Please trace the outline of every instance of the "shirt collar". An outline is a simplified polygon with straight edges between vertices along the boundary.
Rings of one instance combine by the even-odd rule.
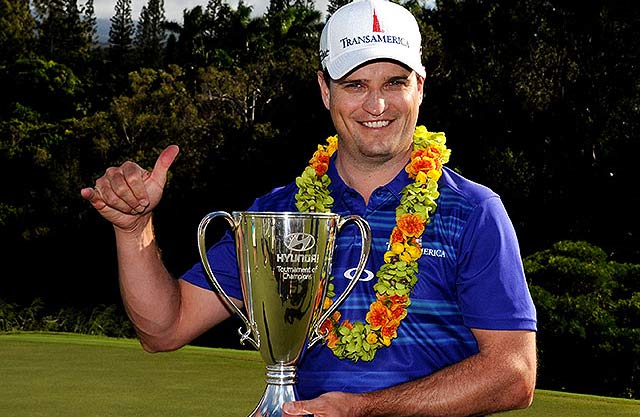
[[[341,198],[345,192],[353,189],[348,186],[340,176],[337,170],[335,162],[336,152],[331,158],[327,174],[331,181],[329,188],[332,196],[336,199]],[[398,174],[388,183],[378,188],[379,189],[384,189],[392,194],[399,202],[402,196],[401,193],[405,186],[409,184],[412,180],[408,178],[407,172],[403,169],[398,172]]]

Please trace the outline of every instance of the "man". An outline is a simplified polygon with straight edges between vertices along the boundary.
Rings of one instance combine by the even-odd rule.
[[[284,405],[284,415],[345,416],[474,416],[530,406],[536,378],[535,310],[527,288],[515,234],[500,199],[493,192],[440,166],[447,158],[441,142],[429,148],[439,154],[426,159],[436,164],[427,169],[414,160],[413,143],[425,76],[420,54],[420,35],[416,21],[404,7],[382,0],[359,0],[336,11],[323,30],[320,49],[323,70],[317,75],[323,101],[329,111],[338,135],[338,148],[326,169],[334,212],[341,214],[360,214],[372,225],[373,244],[364,282],[358,283],[332,327],[353,331],[355,321],[367,321],[366,343],[376,348],[375,355],[346,358],[338,336],[303,353],[299,363],[299,389],[302,400]],[[162,196],[167,172],[179,151],[175,145],[163,150],[150,174],[131,161],[107,170],[94,186],[80,192],[115,228],[122,299],[145,349],[152,352],[178,349],[231,315],[220,298],[211,290],[199,263],[176,281],[162,264],[154,237],[151,214]],[[377,326],[375,304],[383,298],[373,279],[386,262],[408,255],[417,267],[408,295],[388,297],[385,312],[391,315],[392,331],[385,334],[383,325]],[[228,235],[208,251],[215,275],[238,306],[242,305],[232,240]],[[403,228],[395,212],[407,202],[402,197],[414,184],[430,191],[429,197],[438,203],[434,212],[419,202],[417,210],[424,222],[417,235],[402,233],[404,243],[397,246],[395,231]],[[348,232],[339,234],[333,269],[336,293],[345,287],[359,251]],[[249,211],[296,211],[297,184],[292,183],[256,200]],[[407,247],[413,245],[421,249],[416,253]]]

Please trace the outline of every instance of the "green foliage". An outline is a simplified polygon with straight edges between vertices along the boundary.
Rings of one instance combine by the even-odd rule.
[[[33,5],[37,23],[36,28],[40,54],[48,59],[67,65],[79,73],[85,73],[86,65],[94,39],[95,29],[95,17],[93,13],[93,0],[88,0],[86,6],[78,7],[77,0],[34,0]]]
[[[607,255],[601,248],[579,241],[563,241],[555,243],[551,248],[528,256],[524,261],[539,319],[540,385],[547,388],[639,398],[640,388],[634,376],[640,368],[640,265],[624,264],[607,260]]]
[[[35,20],[30,12],[28,0],[0,0],[0,46],[0,66],[18,59],[23,58],[31,53],[32,44],[35,38],[33,33],[35,26]]]
[[[10,303],[0,299],[0,332],[35,331],[43,331],[77,333],[115,337],[128,338],[134,337],[135,333],[130,322],[120,307],[113,305],[99,305],[93,308],[89,314],[81,309],[73,307],[63,307],[56,311],[48,311],[42,298],[35,298],[28,306],[22,307],[16,303]]]
[[[125,58],[127,53],[129,53],[133,46],[133,42],[135,31],[131,13],[131,0],[117,0],[114,6],[114,14],[110,20],[111,25],[109,31],[109,42],[112,55],[112,59],[116,60]]]
[[[82,82],[68,66],[52,61],[48,61],[38,58],[24,58],[0,67],[0,89],[4,93],[0,102],[0,121],[3,117],[10,118],[18,115],[11,114],[17,105],[28,107],[50,119],[57,120],[62,119],[76,115],[82,110],[83,106],[81,94],[82,90]],[[43,100],[44,96],[48,100]]]
[[[165,27],[164,0],[149,0],[142,8],[137,26],[135,41],[139,49],[141,62],[145,66],[152,68],[159,68],[163,62],[163,53],[165,38]]]
[[[296,178],[296,185],[302,191],[295,196],[296,200],[296,206],[300,212],[329,212],[334,202],[333,197],[327,193],[327,189],[331,181],[328,176],[318,177],[313,167],[306,167],[301,176]]]
[[[640,86],[637,81],[637,51],[640,47],[637,34],[640,11],[632,2],[582,1],[552,1],[522,0],[506,2],[479,0],[440,0],[435,9],[423,15],[423,26],[433,28],[433,64],[427,60],[428,76],[425,86],[427,94],[422,113],[428,127],[445,130],[454,143],[455,165],[463,169],[464,174],[496,190],[502,196],[527,247],[535,248],[561,238],[584,239],[594,235],[606,237],[605,243],[630,259],[639,259],[637,224],[631,225],[626,219],[633,218],[640,197],[622,184],[635,175],[632,155],[638,155],[640,141],[630,139],[640,131]],[[595,209],[583,199],[598,189],[606,189],[624,199],[626,204],[601,206]],[[493,169],[501,150],[508,150],[506,164],[519,161],[527,163],[522,169],[503,172],[516,175],[508,181]],[[531,213],[554,213],[550,216],[539,216]]]

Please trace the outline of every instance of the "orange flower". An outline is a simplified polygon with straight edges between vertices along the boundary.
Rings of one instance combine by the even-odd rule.
[[[398,218],[397,221],[398,228],[407,236],[417,237],[421,236],[425,229],[425,223],[422,217],[416,214],[406,213]]]
[[[383,340],[388,339],[392,339],[397,337],[397,330],[400,324],[400,320],[395,320],[388,322],[386,326],[382,328],[381,329],[381,334],[383,338]]]
[[[327,172],[330,160],[329,154],[319,145],[319,149],[314,153],[312,158],[309,162],[316,172],[316,175],[319,177],[323,176]]]
[[[392,306],[390,310],[391,312],[392,321],[397,321],[399,326],[399,322],[406,317],[407,313],[407,311],[403,306],[399,305],[394,305],[396,306]]]
[[[431,158],[438,159],[440,159],[442,155],[442,150],[440,147],[431,145],[433,146],[429,146],[424,149],[425,153],[425,155]]]
[[[378,300],[372,303],[370,307],[370,311],[366,314],[366,321],[371,324],[371,328],[374,330],[378,330],[387,324],[390,318],[391,314],[390,310],[386,306],[383,302]]]
[[[327,346],[332,349],[336,347],[340,339],[339,338],[335,333],[336,332],[331,332],[326,336],[327,342]]]
[[[335,311],[332,316],[326,319],[320,327],[319,330],[320,334],[325,335],[329,334],[330,333],[334,333],[335,323],[336,323],[340,320],[341,314],[339,311]]]
[[[319,333],[323,335],[328,335],[333,332],[334,325],[330,317],[324,321],[324,323],[320,326]]]
[[[429,146],[429,147],[413,151],[411,155],[411,160],[405,169],[411,179],[415,179],[418,173],[422,172],[426,174],[432,171],[442,171],[442,149],[435,146]]]
[[[390,242],[393,246],[394,243],[404,242],[404,235],[401,230],[397,227],[394,227],[390,237]]]
[[[408,302],[409,299],[407,295],[403,295],[401,296],[397,295],[394,295],[386,297],[391,303],[392,307],[391,306],[392,310],[394,307],[392,306],[405,306],[409,303]]]

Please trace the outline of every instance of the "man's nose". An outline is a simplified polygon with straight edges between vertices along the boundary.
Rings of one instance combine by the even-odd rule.
[[[372,115],[377,116],[381,115],[386,109],[386,101],[383,94],[379,91],[374,91],[369,92],[365,98],[363,105],[363,109]]]

